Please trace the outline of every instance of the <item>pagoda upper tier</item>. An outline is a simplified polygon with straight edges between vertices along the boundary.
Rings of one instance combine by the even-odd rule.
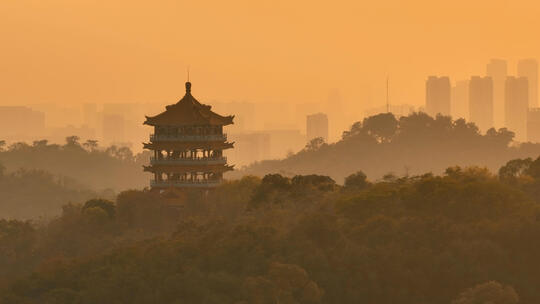
[[[152,126],[188,126],[199,125],[222,126],[233,124],[234,115],[230,116],[222,116],[212,111],[211,106],[202,104],[191,95],[191,82],[186,82],[186,93],[182,99],[175,104],[167,106],[165,111],[155,116],[151,117],[146,116],[146,120],[144,124]]]

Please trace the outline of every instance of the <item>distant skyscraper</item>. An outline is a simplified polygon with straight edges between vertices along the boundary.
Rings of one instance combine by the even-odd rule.
[[[83,124],[84,124],[92,128],[96,128],[98,124],[98,115],[97,104],[95,103],[85,103],[83,106]]]
[[[448,77],[443,77],[429,76],[426,82],[426,111],[429,115],[434,116],[438,114],[446,115],[450,115],[451,108],[450,105],[451,94],[450,81]]]
[[[451,94],[451,114],[454,119],[465,118],[463,119],[469,120],[469,105],[468,101],[469,95],[469,80],[456,81],[456,85],[452,87]]]
[[[529,98],[528,94],[529,90],[528,78],[524,77],[507,77],[506,81],[505,90],[505,124],[507,128],[516,133],[516,139],[521,141],[526,140],[528,107]]]
[[[45,131],[45,115],[43,112],[37,111],[27,107],[19,106],[0,106],[0,140],[13,140],[17,141],[34,140],[44,135]]]
[[[486,65],[486,75],[493,79],[493,91],[494,113],[494,122],[495,126],[500,127],[504,126],[505,118],[505,86],[507,74],[507,63],[505,60],[497,59],[493,59]]]
[[[523,77],[527,77],[529,81],[529,107],[538,107],[538,62],[534,59],[526,59],[518,62],[517,70],[518,76]]]
[[[124,143],[125,139],[125,120],[124,116],[120,115],[111,114],[107,114],[103,116],[103,127],[102,125],[103,138],[106,144],[113,144]]]
[[[270,134],[263,132],[256,132],[252,133],[243,133],[229,134],[228,137],[231,142],[235,142],[235,148],[224,151],[230,162],[232,162],[239,166],[243,166],[248,165],[254,162],[272,158],[270,153],[271,149]]]
[[[318,113],[316,114],[308,115],[306,121],[306,126],[307,140],[309,141],[313,139],[318,137],[322,137],[328,143],[329,125],[328,118],[326,114],[322,113]]]
[[[339,89],[335,88],[330,90],[327,99],[326,103],[323,108],[325,113],[328,115],[329,122],[333,123],[332,124],[332,128],[328,128],[332,131],[329,135],[331,139],[337,139],[341,137],[341,132],[349,127],[349,122],[347,122],[347,116],[348,112],[344,110],[344,101]]]
[[[469,87],[469,110],[470,120],[476,124],[483,133],[494,126],[493,109],[493,81],[491,77],[484,77],[474,76],[470,78]]]
[[[527,140],[531,142],[540,143],[540,108],[530,108],[528,112],[527,123]]]

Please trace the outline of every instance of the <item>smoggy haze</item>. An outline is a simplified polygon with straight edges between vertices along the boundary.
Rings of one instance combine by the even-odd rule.
[[[540,56],[540,40],[533,34],[539,26],[540,4],[536,1],[334,1],[125,1],[51,0],[45,1],[5,0],[0,3],[0,34],[2,42],[0,61],[0,104],[5,105],[51,102],[57,103],[114,102],[171,102],[182,96],[186,66],[190,65],[197,95],[203,100],[248,100],[252,102],[284,102],[297,103],[325,101],[331,88],[338,88],[350,110],[359,111],[385,103],[385,75],[390,74],[390,96],[394,103],[424,104],[426,75],[438,74],[447,75],[454,81],[485,73],[485,65],[491,57],[508,59],[511,75],[517,59]]]

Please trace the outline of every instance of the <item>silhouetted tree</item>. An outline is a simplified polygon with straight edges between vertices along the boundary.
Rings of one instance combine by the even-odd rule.
[[[325,145],[325,142],[323,138],[321,137],[318,137],[314,138],[307,143],[304,149],[307,151],[314,151],[318,150],[323,146]]]
[[[0,277],[5,277],[9,275],[16,275],[17,271],[21,270],[16,268],[19,266],[25,269],[31,267],[31,263],[37,234],[34,228],[30,223],[16,220],[8,220],[0,219]]]
[[[495,128],[490,128],[486,133],[486,139],[495,145],[502,147],[508,147],[508,146],[512,141],[515,136],[515,133],[505,128],[502,128],[498,130],[495,130]]]
[[[504,286],[499,283],[494,281],[490,281],[476,286],[461,293],[456,300],[452,301],[452,304],[478,304],[482,303],[497,304],[516,304],[520,301],[518,295],[512,286]]]
[[[93,151],[97,149],[98,147],[98,141],[96,140],[87,140],[84,144],[83,142],[83,147],[89,151]]]
[[[336,184],[334,180],[327,176],[317,175],[313,174],[311,175],[300,175],[294,176],[291,180],[291,186],[296,188],[298,190],[311,190],[311,188],[315,188],[321,191],[331,191],[335,189]]]
[[[102,199],[93,199],[88,201],[84,204],[84,205],[82,209],[83,212],[89,209],[96,208],[98,208],[102,210],[106,213],[109,218],[114,218],[116,213],[115,207],[114,203],[108,200]]]
[[[33,142],[33,147],[38,148],[42,148],[47,146],[48,144],[48,140],[37,140]]]
[[[133,161],[134,156],[133,155],[132,150],[127,147],[122,147],[117,150],[114,156],[119,159],[125,161]]]
[[[365,134],[365,132],[362,125],[362,122],[355,122],[350,128],[349,130],[344,131],[342,135],[342,139],[345,140],[359,135],[360,134]]]
[[[79,144],[80,137],[76,136],[69,136],[65,138],[66,144],[66,146],[69,147],[80,147],[80,142]]]
[[[276,288],[275,300],[279,303],[321,303],[322,297],[324,293],[319,287],[317,283],[312,280],[304,269],[297,265],[285,264],[275,262],[270,265],[268,272],[269,279]]]
[[[362,127],[366,133],[370,134],[380,142],[389,142],[392,138],[396,132],[398,128],[398,122],[392,113],[382,113],[377,115],[366,118],[363,120]]]
[[[526,159],[517,159],[507,162],[504,166],[500,168],[499,172],[499,176],[503,181],[508,182],[515,182],[517,178],[518,178],[528,173],[530,167],[533,161],[530,157]]]
[[[539,181],[540,181],[540,157],[537,158],[537,159],[532,162],[526,172],[529,175]]]
[[[348,189],[353,189],[357,190],[358,189],[362,189],[368,186],[370,184],[367,180],[367,175],[361,171],[359,171],[346,177],[345,180],[344,186]]]
[[[264,204],[269,203],[275,203],[279,202],[278,195],[279,194],[289,190],[291,186],[290,179],[279,174],[268,174],[262,179],[261,183],[255,192],[253,196],[250,201],[249,208],[255,208],[259,207]]]

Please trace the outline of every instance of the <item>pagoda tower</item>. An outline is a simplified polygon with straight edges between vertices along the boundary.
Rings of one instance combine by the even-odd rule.
[[[150,143],[144,143],[144,148],[154,151],[149,166],[144,166],[144,170],[154,174],[154,178],[150,184],[152,189],[179,188],[213,188],[222,182],[224,172],[232,170],[233,166],[227,165],[227,160],[222,151],[233,147],[233,143],[227,142],[227,137],[223,130],[224,126],[232,124],[234,116],[222,116],[211,111],[211,106],[202,104],[191,95],[191,83],[187,81],[185,96],[175,104],[167,106],[165,111],[153,117],[146,117],[144,124],[154,126],[154,134],[150,135]]]

